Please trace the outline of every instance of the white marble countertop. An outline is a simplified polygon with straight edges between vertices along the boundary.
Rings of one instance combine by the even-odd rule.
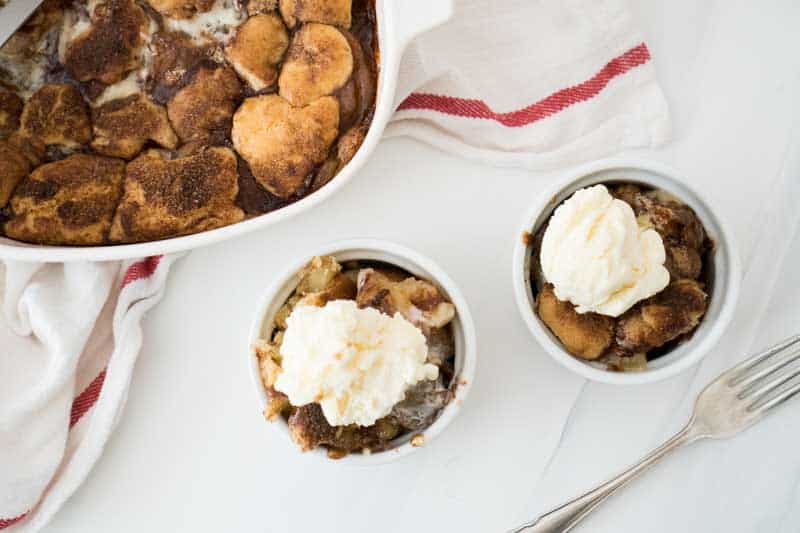
[[[800,171],[800,3],[790,0],[761,3],[743,1],[646,0],[635,4],[673,113],[674,141],[662,149],[635,154],[676,165],[732,224],[746,269],[742,301],[730,335],[700,367],[663,383],[636,389],[586,383],[550,360],[526,329],[514,305],[510,276],[511,246],[523,212],[551,175],[487,166],[451,157],[409,140],[386,140],[353,183],[316,211],[263,232],[192,253],[175,267],[166,297],[145,321],[145,345],[136,368],[125,414],[92,475],[47,528],[48,532],[231,531],[333,531],[398,533],[408,531],[501,532],[619,470],[677,429],[687,415],[694,392],[723,365],[800,329],[800,236],[797,232]],[[438,261],[463,288],[478,324],[479,360],[474,387],[461,415],[446,432],[419,452],[381,468],[350,468],[301,455],[261,418],[248,375],[246,337],[256,303],[272,275],[313,245],[336,239],[365,236],[384,238],[411,245]],[[672,457],[604,505],[580,531],[672,531],[793,532],[800,530],[800,404],[796,403],[734,440],[701,443]],[[536,419],[542,407],[561,414],[557,424]]]

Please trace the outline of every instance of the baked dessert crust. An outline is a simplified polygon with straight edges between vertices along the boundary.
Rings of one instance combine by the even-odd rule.
[[[335,98],[325,97],[316,100],[307,106],[296,108],[280,96],[274,94],[246,99],[234,116],[231,136],[236,150],[247,162],[256,180],[266,189],[278,197],[287,198],[297,194],[304,185],[312,170],[326,159],[328,151],[338,134],[339,104]]]
[[[352,21],[351,11],[353,3],[349,0],[280,0],[279,4],[281,13],[288,26],[292,28],[302,22],[315,22],[339,26],[343,28],[350,28]]]
[[[124,194],[114,217],[110,235],[112,241],[125,243],[155,240],[211,229],[242,220],[245,214],[234,202],[238,189],[237,159],[231,149],[215,147],[205,149],[194,155],[170,159],[157,150],[150,150],[127,165],[125,176]]]
[[[13,215],[4,228],[10,237],[34,243],[69,245],[95,245],[105,241],[121,194],[125,165],[122,160],[92,155],[76,154],[65,159],[39,166],[16,187],[10,203]]]

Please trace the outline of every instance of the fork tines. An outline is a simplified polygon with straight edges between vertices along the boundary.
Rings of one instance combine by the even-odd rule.
[[[741,363],[726,373],[726,380],[729,386],[738,391],[737,397],[742,400],[747,399],[753,400],[748,407],[748,411],[765,411],[783,403],[800,392],[800,365],[791,365],[796,361],[800,360],[800,335],[795,335],[756,355]]]

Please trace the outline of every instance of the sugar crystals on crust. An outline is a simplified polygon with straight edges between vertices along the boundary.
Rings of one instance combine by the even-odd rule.
[[[122,160],[82,154],[76,154],[62,160],[40,166],[16,188],[11,200],[12,218],[6,223],[5,230],[9,237],[27,242],[62,245],[98,245],[105,241],[121,192],[125,165]]]
[[[289,27],[294,28],[299,22],[316,22],[335,25],[345,28],[350,28],[351,22],[352,0],[280,0],[280,11]]]
[[[60,145],[70,148],[77,148],[91,141],[91,122],[89,108],[78,89],[74,86],[67,84],[50,84],[42,87],[34,93],[25,105],[20,121],[21,127],[20,132],[23,136],[36,139],[47,145]]]
[[[154,103],[142,93],[137,93],[130,96],[110,101],[93,110],[93,128],[95,136],[91,144],[92,148],[100,154],[128,159],[132,158],[139,154],[147,141],[151,140],[166,148],[175,149],[179,141],[169,122],[165,108]]]
[[[117,242],[137,242],[155,240],[212,229],[242,220],[245,213],[234,203],[238,190],[237,157],[229,148],[207,148],[191,156],[170,159],[157,150],[150,150],[128,164],[125,179],[124,195],[115,216],[110,236],[111,240]]]
[[[242,86],[234,72],[229,66],[202,66],[196,72],[189,83],[174,95],[167,105],[169,119],[181,140],[185,142],[198,141],[214,144],[228,136],[236,103],[241,94]]]
[[[274,84],[278,76],[278,65],[287,49],[289,44],[288,34],[281,18],[275,14],[261,14],[250,17],[243,25],[238,28],[236,35],[226,49],[227,59],[236,71],[250,86],[254,91],[259,91]]]
[[[353,71],[354,60],[350,45],[342,32],[332,26],[314,23],[308,23],[294,34],[278,80],[280,95],[296,106],[303,106],[322,96],[329,95],[346,84]]]
[[[147,17],[142,9],[132,0],[107,0],[96,5],[90,28],[78,35],[70,42],[65,45],[64,64],[68,72],[78,81],[96,80],[108,84],[113,84],[123,79],[128,72],[140,66],[141,62],[140,50],[144,40],[143,35],[147,28]]]
[[[337,100],[332,97],[323,97],[304,107],[294,107],[281,96],[273,94],[246,99],[234,116],[232,134],[232,140],[237,151],[249,164],[254,176],[261,186],[277,196],[287,198],[297,193],[306,182],[313,169],[327,158],[328,151],[338,134],[339,108]]]

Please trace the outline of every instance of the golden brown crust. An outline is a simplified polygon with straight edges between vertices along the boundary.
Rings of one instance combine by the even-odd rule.
[[[232,69],[227,66],[210,67],[202,66],[196,72],[189,83],[174,95],[167,107],[169,119],[181,140],[185,142],[198,141],[210,144],[218,144],[230,135],[231,121],[237,101],[241,97],[242,87],[238,78]]]
[[[536,298],[536,311],[541,319],[570,353],[580,358],[592,360],[601,357],[611,344],[614,337],[614,328],[615,320],[611,317],[592,313],[578,314],[571,303],[558,300],[551,284],[545,284]]]
[[[683,279],[672,282],[661,292],[638,305],[620,317],[616,331],[616,340],[620,347],[632,353],[652,350],[693,330],[699,323],[707,308],[707,296],[701,284],[692,279]]]
[[[0,138],[6,137],[12,134],[19,128],[20,120],[24,105],[23,101],[18,95],[11,91],[0,88]]]
[[[42,87],[34,93],[25,105],[20,121],[20,132],[23,136],[38,140],[46,145],[62,145],[69,148],[77,148],[89,142],[92,135],[90,113],[89,108],[79,91],[75,86],[67,84],[50,84]]]
[[[249,164],[255,179],[266,189],[275,195],[284,198],[292,197],[302,188],[314,167],[325,160],[329,149],[338,134],[339,107],[335,98],[323,97],[302,108],[294,108],[278,94],[247,98],[235,114],[233,122],[232,139],[235,147],[239,153]]]
[[[147,141],[151,140],[166,148],[172,149],[176,148],[178,141],[168,119],[166,109],[153,103],[147,96],[139,93],[126,97],[110,101],[93,110],[93,129],[95,137],[90,145],[99,154],[126,159],[131,159],[139,154]]]
[[[9,237],[26,242],[62,245],[98,245],[105,241],[121,192],[125,165],[122,160],[103,157],[77,154],[62,160],[40,166],[18,185],[11,199],[13,217],[6,223],[5,230]]]
[[[142,9],[131,0],[107,0],[97,5],[92,18],[92,23],[90,28],[67,45],[64,58],[64,67],[78,81],[96,80],[108,84],[113,84],[123,79],[127,73],[141,65],[140,49],[143,43],[143,33],[147,26],[147,17]]]
[[[137,242],[161,239],[212,229],[242,220],[245,214],[234,203],[238,189],[237,161],[233,152],[226,148],[209,148],[195,155],[171,160],[166,158],[157,150],[150,150],[128,164],[125,179],[125,192],[115,216],[110,235],[111,240],[117,242]]]
[[[251,17],[239,28],[235,37],[227,47],[225,52],[229,62],[240,76],[248,83],[253,90],[260,91],[274,84],[278,76],[278,65],[287,49],[289,44],[289,36],[281,18],[275,14],[262,14]]]
[[[7,139],[0,139],[0,208],[4,207],[8,202],[14,189],[17,185],[31,170],[33,163],[25,156],[25,152],[21,150],[14,137]]]
[[[198,13],[207,12],[213,7],[215,0],[147,0],[153,8],[164,16],[179,19],[190,19]]]
[[[339,26],[348,29],[351,25],[352,0],[280,0],[280,11],[288,26],[292,28],[300,22],[315,22]]]
[[[345,85],[353,72],[353,55],[348,41],[341,31],[332,26],[314,23],[306,24],[293,35],[278,81],[279,94],[295,106],[304,106],[321,97],[331,94]]]

